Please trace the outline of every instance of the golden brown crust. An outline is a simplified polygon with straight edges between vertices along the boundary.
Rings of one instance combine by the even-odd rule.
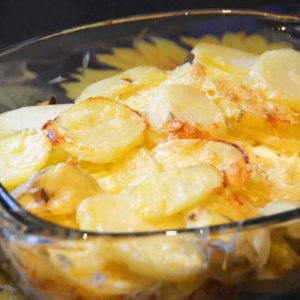
[[[170,139],[206,139],[209,137],[209,133],[205,130],[201,130],[185,122],[183,122],[171,115],[168,121],[167,130]]]

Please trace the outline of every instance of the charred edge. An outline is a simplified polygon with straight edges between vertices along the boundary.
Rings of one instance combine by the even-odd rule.
[[[49,202],[50,198],[48,194],[45,189],[41,188],[42,189],[39,189],[32,194],[33,198],[34,198],[35,202],[40,203],[42,204],[47,203]]]
[[[48,129],[51,125],[52,121],[50,120],[49,120],[42,126],[42,130],[48,130]]]
[[[240,152],[241,152],[244,158],[245,162],[246,163],[248,164],[250,162],[248,154],[242,147],[234,143],[218,139],[213,140],[216,142],[220,142],[226,144],[228,144],[234,147]]]
[[[222,175],[223,179],[223,183],[222,181],[223,187],[223,188],[227,188],[225,187],[229,185],[229,180],[225,170],[221,170],[221,172],[223,176]]]
[[[123,80],[129,83],[133,83],[134,81],[132,79],[128,78],[122,78]]]
[[[50,97],[49,101],[48,99],[49,105],[55,105],[57,102],[56,98],[53,96],[51,97]]]
[[[193,212],[195,213],[193,213],[188,216],[188,220],[193,222],[197,221],[197,213]]]
[[[53,96],[51,97],[47,100],[44,101],[40,100],[35,102],[35,106],[42,106],[51,105],[55,105],[57,102],[56,98]]]
[[[50,198],[47,192],[44,188],[41,188],[40,193],[41,198],[45,203],[49,202]]]

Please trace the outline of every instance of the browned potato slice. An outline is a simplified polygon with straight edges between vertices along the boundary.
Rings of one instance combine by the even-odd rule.
[[[62,163],[47,168],[36,175],[23,185],[13,191],[13,196],[27,209],[34,213],[41,214],[49,213],[55,215],[68,215],[76,212],[78,207],[82,200],[101,191],[101,190],[96,181],[88,174],[74,165],[69,163]],[[51,220],[49,214],[47,219]]]
[[[249,176],[251,169],[247,153],[242,148],[237,145],[221,141],[205,141],[198,139],[184,139],[180,140],[173,140],[159,145],[152,150],[155,158],[161,164],[167,169],[197,165],[203,163],[208,163],[213,165],[225,173],[227,181],[231,186],[239,188],[243,187]]]
[[[31,129],[39,130],[48,120],[52,120],[59,114],[70,107],[72,104],[60,104],[56,105],[51,105],[33,106],[25,107],[14,110],[9,111],[4,113],[0,115],[0,136],[18,131],[20,130]]]
[[[107,163],[120,158],[133,148],[139,145],[143,141],[144,131],[146,124],[142,117],[128,107],[105,98],[90,98],[73,106],[69,109],[61,114],[55,121],[49,123],[44,127],[48,134],[48,138],[55,144],[60,144],[67,152],[81,160],[97,163]]]
[[[146,112],[148,121],[152,129],[160,134],[164,134],[168,137],[177,138],[187,138],[206,137],[210,135],[215,136],[219,136],[227,132],[227,128],[223,114],[217,105],[198,90],[189,85],[181,84],[168,84],[160,87],[151,101],[149,101],[148,108]]]

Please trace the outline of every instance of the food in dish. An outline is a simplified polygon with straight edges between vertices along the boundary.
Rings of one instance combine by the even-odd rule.
[[[223,46],[200,42],[193,50],[194,59],[168,72],[149,66],[137,67],[88,86],[73,104],[62,106],[51,105],[40,108],[33,107],[6,113],[0,116],[0,169],[0,179],[20,204],[40,218],[77,229],[107,233],[133,233],[147,231],[168,230],[176,235],[165,244],[160,237],[142,241],[132,240],[84,244],[78,252],[48,248],[47,254],[61,277],[91,293],[96,300],[99,295],[124,295],[151,289],[161,281],[172,290],[175,284],[188,294],[199,284],[199,274],[203,281],[210,276],[222,281],[222,276],[217,268],[206,266],[206,258],[201,256],[199,241],[193,237],[182,240],[176,234],[176,230],[222,224],[268,215],[299,207],[300,149],[300,104],[300,52],[291,49],[269,50],[260,56]],[[254,272],[253,277],[275,277],[287,270],[280,258],[286,253],[290,261],[289,270],[299,265],[299,258],[282,236],[272,239],[269,229],[263,228],[254,235],[249,232],[238,239],[230,234],[219,241],[225,250],[234,242],[237,250],[237,261],[225,261],[225,270],[230,270],[232,265],[238,264],[241,273]],[[98,288],[91,285],[89,279],[101,271],[108,285]],[[290,224],[285,234],[291,238],[297,237],[296,225]],[[27,122],[31,114],[39,109],[36,121]],[[94,260],[93,266],[84,266],[86,256]],[[23,121],[15,125],[13,120],[17,118]],[[21,254],[31,260],[29,254],[25,251]],[[62,260],[69,265],[61,269]],[[212,257],[221,256],[213,250]]]

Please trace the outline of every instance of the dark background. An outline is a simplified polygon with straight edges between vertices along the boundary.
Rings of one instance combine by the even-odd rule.
[[[253,9],[292,14],[299,14],[300,10],[300,0],[263,0],[259,1],[255,0],[238,0],[234,1],[226,0],[0,0],[0,48],[4,47],[17,42],[37,36],[57,31],[77,25],[130,15],[164,11],[189,9],[204,8],[234,8]]]

